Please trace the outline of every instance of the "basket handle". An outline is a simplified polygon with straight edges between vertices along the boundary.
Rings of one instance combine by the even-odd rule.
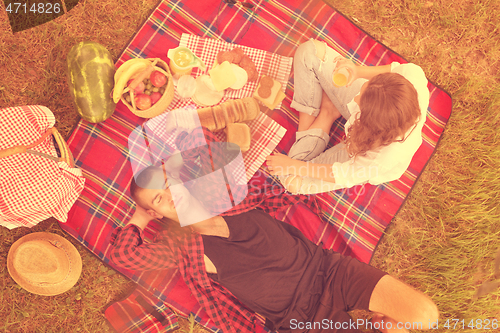
[[[67,163],[69,167],[74,168],[74,162],[73,157],[69,148],[64,140],[60,134],[55,127],[51,127],[34,143],[26,146],[20,145],[0,150],[0,158],[6,157],[21,153],[32,153],[36,155],[40,156],[54,160]],[[61,158],[57,158],[46,154],[35,151],[29,151],[38,145],[46,139],[50,135],[54,135],[54,137],[61,153]]]
[[[36,142],[30,145],[25,146],[23,145],[16,146],[9,148],[0,150],[0,158],[2,158],[21,153],[26,153],[28,149],[30,149],[36,146],[42,142],[49,135],[53,133],[54,127],[48,129]]]
[[[2,158],[17,154],[22,153],[26,153],[27,151],[27,150],[26,146],[20,145],[21,146],[16,146],[9,148],[0,150],[0,158]]]

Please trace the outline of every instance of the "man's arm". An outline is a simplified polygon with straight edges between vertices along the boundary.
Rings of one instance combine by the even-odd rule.
[[[141,231],[144,230],[147,225],[153,218],[145,209],[138,205],[136,205],[136,209],[133,215],[127,224],[127,225],[131,225],[132,224],[137,226]]]
[[[166,244],[160,243],[144,243],[143,238],[143,230],[152,218],[142,208],[137,206],[136,211],[125,228],[117,228],[111,237],[111,241],[112,247],[110,255],[111,261],[117,266],[131,270],[159,270],[168,268],[172,268],[176,266],[176,262],[174,258],[174,254]]]

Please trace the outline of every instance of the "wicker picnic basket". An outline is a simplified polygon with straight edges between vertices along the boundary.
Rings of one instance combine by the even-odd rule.
[[[0,109],[0,225],[9,229],[20,227],[32,227],[51,216],[63,223],[68,220],[68,213],[84,189],[85,180],[80,169],[75,166],[73,157],[68,145],[55,126],[56,120],[51,110],[44,106],[38,105],[27,105],[3,108]]]
[[[129,104],[122,95],[121,100],[135,115],[144,118],[152,118],[161,114],[168,108],[174,97],[174,88],[172,75],[169,68],[168,64],[164,61],[158,58],[148,58],[147,60],[151,61],[155,69],[163,73],[167,78],[167,86],[165,91],[160,99],[152,106],[148,109],[144,110],[137,109],[133,100]]]

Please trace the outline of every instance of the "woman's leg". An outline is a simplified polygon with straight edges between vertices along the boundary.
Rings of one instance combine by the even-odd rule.
[[[299,113],[299,128],[302,126],[308,126],[307,130],[299,131],[296,134],[296,140],[289,151],[288,156],[294,159],[305,161],[309,161],[325,151],[326,148],[330,139],[328,134],[333,123],[341,115],[333,105],[324,92],[322,98],[321,110],[318,116],[316,117],[303,113]]]
[[[322,95],[322,100],[319,114],[311,124],[308,129],[318,128],[323,130],[325,133],[329,133],[334,121],[340,117],[341,117],[341,114],[335,106],[324,91]]]
[[[302,112],[314,117],[318,116],[321,103],[323,89],[317,76],[318,69],[321,62],[316,55],[316,48],[313,40],[309,40],[298,47],[295,53],[293,61],[294,75],[294,94],[291,107],[296,109],[297,111]]]
[[[308,177],[304,177],[293,175],[279,177],[281,182],[287,191],[293,194],[314,194],[327,192],[343,188],[340,185],[319,179]],[[332,164],[336,162],[345,162],[349,160],[349,154],[348,154],[344,143],[340,143],[320,154],[316,157],[310,160],[311,163],[326,164]]]
[[[300,132],[308,130],[312,123],[315,121],[316,117],[316,116],[311,115],[304,112],[299,112],[298,128],[297,131]]]
[[[350,87],[334,87],[332,79],[336,64],[335,58],[342,56],[337,52],[328,46],[323,42],[309,40],[298,47],[294,56],[293,64],[294,68],[294,95],[291,107],[299,111],[315,117],[319,114],[322,101],[323,90],[340,113],[344,118],[348,119],[350,115],[347,105],[359,92],[360,86],[356,80]]]
[[[304,112],[299,112],[298,132],[304,131],[313,128],[320,128],[324,130],[324,132],[329,133],[331,126],[335,120],[341,116],[340,112],[338,110],[333,104],[327,96],[321,87],[322,91],[322,97],[319,114],[317,117]],[[323,62],[325,57],[326,51],[326,44],[317,40],[313,40],[316,50],[316,56]],[[323,118],[328,117],[325,119]]]
[[[347,105],[359,91],[359,85],[356,80],[351,87],[338,88],[333,86],[332,78],[335,67],[334,59],[341,55],[323,42],[309,40],[298,47],[294,57],[294,73],[295,91],[291,106],[299,111],[299,124],[295,143],[291,148],[288,155],[292,158],[307,161],[315,157],[325,150],[329,140],[329,132],[334,121],[341,115],[347,119],[350,115]],[[300,143],[300,141],[307,137],[307,144]]]

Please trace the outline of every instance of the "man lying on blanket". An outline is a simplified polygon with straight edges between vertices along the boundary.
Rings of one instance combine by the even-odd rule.
[[[131,186],[131,194],[137,205],[135,213],[124,228],[118,228],[112,236],[113,248],[110,259],[118,266],[132,270],[159,270],[178,267],[180,273],[204,310],[223,332],[255,332],[255,312],[266,317],[266,327],[283,332],[361,332],[361,321],[352,321],[347,311],[354,309],[365,309],[375,312],[370,324],[384,332],[407,332],[405,328],[427,329],[438,317],[438,310],[430,298],[381,271],[357,260],[317,246],[303,235],[297,228],[277,220],[261,209],[239,209],[237,214],[230,216],[213,216],[200,202],[175,176],[166,176],[165,167],[149,166],[133,178]],[[165,226],[155,243],[144,243],[143,230],[152,219],[161,219]],[[204,136],[208,143],[216,138],[207,130],[199,128],[177,139],[178,144],[188,145]],[[178,224],[181,219],[199,222],[183,227]],[[243,206],[249,208],[255,193],[251,192]],[[210,165],[210,160],[202,162]],[[213,157],[215,148],[211,147]]]

